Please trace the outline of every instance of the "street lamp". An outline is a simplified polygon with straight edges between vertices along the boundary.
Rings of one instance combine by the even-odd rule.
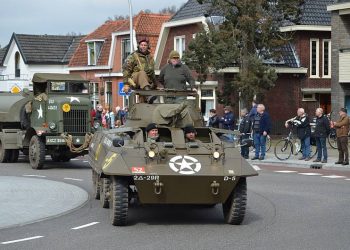
[[[132,9],[132,5],[131,0],[128,0],[129,6],[129,12],[130,28],[130,53],[134,52],[133,51],[133,22],[132,18],[133,20]]]

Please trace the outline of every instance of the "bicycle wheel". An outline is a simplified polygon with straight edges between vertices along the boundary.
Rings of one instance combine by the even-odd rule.
[[[310,150],[310,158],[313,158],[317,153],[317,146],[316,145],[312,145],[311,143]]]
[[[275,146],[274,151],[275,156],[280,160],[286,160],[290,158],[292,151],[292,144],[289,140],[285,139],[281,139],[283,140],[278,141]]]
[[[335,133],[331,132],[328,136],[328,142],[331,147],[335,149],[339,148],[337,146],[337,138]]]
[[[271,138],[268,134],[267,136],[266,141],[266,152],[268,152],[270,150],[271,146]]]
[[[292,151],[293,155],[298,155],[299,152],[301,152],[301,143],[300,139],[296,139],[292,142],[293,146]]]

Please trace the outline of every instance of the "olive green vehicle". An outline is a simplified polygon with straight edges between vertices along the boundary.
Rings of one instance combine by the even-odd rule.
[[[112,224],[120,226],[127,224],[129,205],[136,200],[136,204],[202,204],[208,206],[213,206],[218,203],[222,204],[225,221],[230,224],[239,224],[244,220],[247,198],[247,188],[246,177],[259,175],[246,160],[240,156],[239,149],[233,144],[225,143],[219,138],[224,134],[230,133],[230,131],[219,129],[213,129],[203,126],[203,121],[198,104],[197,94],[193,92],[165,91],[134,91],[130,96],[130,107],[127,121],[125,126],[107,131],[99,131],[94,134],[89,150],[89,162],[92,167],[92,176],[94,188],[94,197],[100,200],[102,207],[110,209],[109,217]],[[179,104],[159,103],[150,104],[136,102],[144,95],[158,96],[158,99],[167,100],[173,96],[184,96],[188,100]],[[158,123],[159,142],[148,142],[145,128],[151,122]],[[195,142],[186,142],[183,128],[188,124],[194,124],[197,134]]]
[[[45,155],[51,155],[52,161],[61,161],[66,162],[75,157],[87,153],[89,143],[92,137],[91,133],[91,121],[90,117],[91,103],[89,96],[88,82],[78,75],[66,74],[36,73],[33,77],[33,92],[25,88],[22,93],[17,94],[9,93],[0,93],[0,162],[8,162],[13,163],[18,161],[19,150],[29,157],[30,166],[34,169],[41,169],[44,165]]]

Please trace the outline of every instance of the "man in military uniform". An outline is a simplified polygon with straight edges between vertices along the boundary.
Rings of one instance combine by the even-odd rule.
[[[197,138],[196,140],[196,135],[197,133],[195,129],[192,125],[186,125],[188,126],[184,127],[185,138],[186,142],[198,142]]]
[[[149,90],[155,82],[154,61],[153,57],[151,56],[150,51],[149,42],[147,38],[142,38],[138,43],[138,49],[134,52],[128,56],[123,66],[123,72],[124,84],[123,91],[127,94],[131,88],[139,88]]]
[[[158,127],[156,123],[151,123],[149,124],[148,124],[146,128],[147,136],[147,142],[152,143],[154,143],[160,140],[159,139]]]

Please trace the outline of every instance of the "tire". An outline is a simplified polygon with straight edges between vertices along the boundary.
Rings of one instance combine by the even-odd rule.
[[[285,160],[289,159],[292,153],[292,143],[286,139],[281,139],[283,140],[278,141],[275,146],[274,151],[275,156],[280,160]]]
[[[328,136],[328,142],[330,146],[334,149],[338,149],[337,144],[337,138],[335,133],[333,132],[331,132]]]
[[[124,226],[127,224],[128,210],[129,203],[128,196],[128,183],[127,181],[120,178],[114,178],[111,180],[110,189],[110,220],[112,225],[117,226]]]
[[[15,163],[18,162],[19,154],[19,150],[17,149],[13,149],[10,151],[9,160],[7,160],[11,163]]]
[[[294,155],[298,155],[301,151],[301,143],[300,139],[294,139],[296,140],[292,141],[293,148],[292,149],[292,154]]]
[[[42,169],[44,165],[45,157],[45,145],[41,139],[37,136],[36,135],[32,137],[29,144],[29,160],[30,164],[33,169]]]
[[[310,148],[310,158],[312,158],[316,155],[318,151],[317,150],[317,146],[315,145],[311,145]]]
[[[224,204],[223,202],[223,212],[226,223],[233,225],[239,225],[243,222],[245,215],[246,208],[247,202],[247,186],[246,179],[245,177],[241,177],[238,182],[236,186]]]
[[[270,150],[271,146],[271,140],[270,136],[267,136],[266,141],[266,152],[268,152]]]
[[[100,198],[100,179],[97,174],[94,170],[92,170],[92,174],[93,186],[93,197],[97,200],[101,199]]]
[[[103,208],[109,208],[109,196],[110,180],[107,178],[101,178],[100,185],[100,203]]]
[[[0,163],[4,163],[8,162],[11,154],[11,151],[8,149],[4,149],[4,147],[1,140],[0,141]]]

